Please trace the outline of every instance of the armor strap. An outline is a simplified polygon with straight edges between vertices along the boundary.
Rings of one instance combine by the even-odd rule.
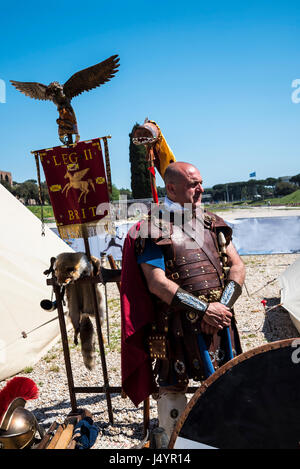
[[[224,289],[221,297],[220,302],[221,303],[230,308],[231,308],[241,294],[242,293],[242,289],[240,285],[236,282],[233,280],[229,280],[226,285]]]
[[[179,287],[174,296],[172,302],[170,306],[178,310],[182,310],[187,312],[196,316],[201,320],[203,317],[209,305],[208,303],[202,300],[198,299],[198,298]]]

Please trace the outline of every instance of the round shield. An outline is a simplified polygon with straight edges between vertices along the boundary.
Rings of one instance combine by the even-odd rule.
[[[291,448],[299,449],[300,435],[300,338],[282,340],[261,346],[240,355],[223,365],[206,380],[194,394],[176,425],[170,440],[169,449],[200,448],[239,449],[276,449]]]

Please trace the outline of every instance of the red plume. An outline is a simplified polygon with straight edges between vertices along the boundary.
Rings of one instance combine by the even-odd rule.
[[[33,380],[25,377],[15,377],[8,381],[6,385],[0,392],[0,423],[5,412],[12,401],[16,398],[22,398],[25,400],[37,399],[39,391],[37,387]]]

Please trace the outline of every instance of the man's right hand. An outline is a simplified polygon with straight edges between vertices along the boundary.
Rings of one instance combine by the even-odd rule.
[[[218,302],[210,303],[202,319],[208,324],[220,330],[224,327],[229,326],[231,323],[232,314],[229,308],[222,304]]]

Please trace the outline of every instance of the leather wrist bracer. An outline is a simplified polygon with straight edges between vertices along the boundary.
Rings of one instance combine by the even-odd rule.
[[[242,293],[242,289],[240,285],[236,282],[233,280],[229,280],[224,289],[221,297],[220,302],[221,303],[230,308],[231,308],[241,294]]]
[[[196,316],[201,319],[202,319],[209,305],[207,302],[201,300],[179,287],[174,296],[172,300],[171,307],[182,310],[188,313]]]

